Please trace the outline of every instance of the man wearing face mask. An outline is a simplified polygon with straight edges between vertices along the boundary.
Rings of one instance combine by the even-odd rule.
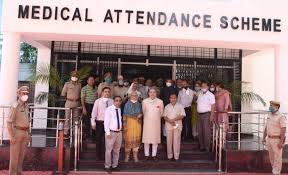
[[[104,130],[104,118],[106,109],[110,106],[113,105],[113,101],[110,94],[111,91],[109,87],[105,87],[101,90],[103,91],[99,94],[102,94],[101,98],[97,99],[94,104],[91,116],[91,125],[93,130],[97,130],[95,131],[96,135],[96,149],[97,159],[101,160],[102,158],[103,160],[103,149],[104,143],[103,141],[105,133]]]
[[[114,91],[112,92],[114,92],[114,96],[120,96],[124,102],[126,97],[126,92],[128,91],[129,87],[124,86],[124,80],[122,75],[121,75],[119,76],[118,77],[118,84],[114,87]]]
[[[104,82],[103,82],[99,84],[97,92],[99,97],[101,97],[102,89],[105,87],[109,87],[111,91],[110,94],[111,92],[111,99],[114,95],[114,91],[113,93],[114,89],[114,87],[112,83],[113,82],[112,77],[112,73],[110,72],[108,72],[104,74]]]
[[[78,75],[76,71],[72,71],[70,75],[71,75],[71,80],[68,82],[66,82],[62,90],[61,95],[61,96],[66,97],[65,108],[72,108],[69,110],[65,110],[65,114],[64,133],[66,135],[68,135],[68,132],[70,128],[70,122],[73,122],[78,119],[80,114],[79,109],[76,108],[80,106],[81,82],[80,84],[78,81]],[[72,121],[70,121],[71,119],[71,111],[72,113]]]
[[[192,109],[191,107],[193,99],[196,95],[196,93],[188,87],[188,81],[186,80],[182,80],[182,87],[183,87],[181,91],[179,91],[178,98],[177,102],[183,106],[185,110],[186,116],[187,117],[183,118],[183,123],[182,138],[183,140],[187,140],[192,138],[192,124],[191,120],[192,116]]]
[[[95,80],[93,76],[91,75],[90,75],[87,80],[87,85],[82,88],[81,91],[81,102],[83,114],[84,132],[84,139],[88,139],[89,140],[91,136],[94,137],[94,132],[91,133],[91,124],[90,126],[91,115],[94,103],[97,98],[97,89],[95,86]]]
[[[182,79],[177,79],[176,82],[176,84],[177,96],[178,94],[182,89]]]
[[[170,95],[173,94],[177,94],[177,90],[176,89],[173,85],[173,81],[171,79],[167,79],[166,82],[166,87],[163,88],[161,95],[161,99],[163,100],[164,106],[168,105],[170,102]]]
[[[198,98],[193,98],[192,105],[192,120],[191,118],[192,126],[192,132],[193,140],[197,140],[198,133],[197,130],[198,115],[197,110],[197,99]],[[195,83],[194,90],[196,94],[196,97],[198,96],[198,95],[201,91],[201,85],[200,81],[196,81]]]
[[[203,81],[201,85],[201,92],[198,96],[197,103],[198,121],[197,126],[199,138],[200,151],[202,152],[211,150],[211,123],[213,122],[213,118],[215,109],[215,96],[209,91],[209,87],[207,82]]]
[[[268,116],[265,129],[264,131],[263,140],[263,144],[267,146],[268,151],[271,164],[272,168],[272,171],[273,175],[280,175],[282,167],[282,157],[283,149],[285,141],[286,125],[287,120],[285,116],[279,112],[280,104],[280,102],[274,101],[270,101],[270,105],[269,109],[270,113]]]
[[[21,86],[17,91],[18,101],[16,102],[12,105],[10,113],[7,120],[7,127],[10,140],[10,156],[9,171],[9,175],[14,175],[23,173],[22,172],[22,166],[26,151],[28,142],[32,139],[31,138],[29,132],[29,109],[27,104],[29,89],[27,86]]]
[[[146,99],[147,95],[145,95],[147,93],[145,83],[145,78],[141,76],[138,78],[138,89],[141,93],[142,95],[142,99],[144,95],[145,97]]]

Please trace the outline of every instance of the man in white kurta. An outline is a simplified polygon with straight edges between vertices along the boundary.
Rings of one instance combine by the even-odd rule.
[[[143,120],[144,120],[143,127],[143,134],[142,141],[144,144],[145,157],[145,161],[149,160],[150,152],[150,144],[152,144],[152,159],[155,161],[159,161],[156,157],[158,144],[161,143],[161,119],[163,112],[164,107],[163,103],[164,102],[156,97],[157,93],[156,94],[156,89],[152,88],[149,91],[149,98],[145,99],[142,104],[142,108],[144,117]]]
[[[180,149],[181,138],[182,124],[182,119],[186,116],[184,108],[181,104],[177,103],[177,95],[175,94],[171,94],[170,97],[170,103],[167,105],[165,107],[163,116],[165,120],[165,127],[167,135],[166,137],[167,139],[167,154],[168,160],[172,160],[173,156],[174,156],[175,161],[179,161]]]

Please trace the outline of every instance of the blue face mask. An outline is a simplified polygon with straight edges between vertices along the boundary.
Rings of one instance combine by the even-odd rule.
[[[107,84],[111,84],[112,82],[112,78],[111,77],[107,77],[106,79],[105,77],[105,81]]]
[[[273,113],[275,110],[271,105],[269,108],[269,112]]]

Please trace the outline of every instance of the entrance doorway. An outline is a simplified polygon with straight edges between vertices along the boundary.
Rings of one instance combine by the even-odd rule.
[[[131,44],[97,43],[70,42],[58,41],[52,41],[52,49],[51,62],[58,70],[62,78],[64,79],[66,73],[76,69],[76,70],[86,65],[93,65],[93,73],[101,78],[103,78],[104,73],[108,71],[112,72],[113,80],[116,80],[118,75],[123,75],[125,79],[130,79],[141,76],[154,79],[161,78],[171,78],[175,80],[179,78],[187,80],[192,88],[197,80],[204,80],[210,83],[221,82],[228,85],[235,81],[241,81],[242,67],[242,50],[237,49],[221,48],[188,47],[178,46],[141,45]],[[238,101],[233,101],[233,108],[238,111],[241,107],[241,103]]]
[[[150,79],[155,80],[159,78],[166,79],[172,79],[172,67],[170,66],[153,66],[135,65],[122,65],[121,68],[121,76],[122,74],[125,78],[126,79],[130,80],[136,77],[138,77],[142,76],[146,79]]]

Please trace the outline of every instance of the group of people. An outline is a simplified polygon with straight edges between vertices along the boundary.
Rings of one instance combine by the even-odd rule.
[[[96,150],[98,159],[103,159],[101,153],[105,150],[105,170],[108,172],[119,170],[118,164],[120,151],[123,141],[124,143],[125,157],[125,162],[129,162],[131,151],[133,156],[134,162],[138,162],[138,151],[142,142],[144,145],[144,161],[151,160],[157,162],[157,148],[161,141],[161,135],[166,137],[167,149],[167,159],[170,161],[179,161],[181,141],[198,140],[200,151],[211,151],[211,123],[222,124],[226,133],[228,129],[228,116],[227,112],[232,109],[230,95],[229,91],[225,90],[224,85],[220,83],[210,85],[204,81],[196,81],[192,90],[187,80],[177,79],[175,83],[170,79],[166,79],[165,86],[163,80],[154,83],[149,79],[145,80],[143,76],[134,79],[129,82],[119,75],[118,82],[112,82],[112,74],[109,72],[105,74],[103,82],[95,85],[95,77],[89,76],[87,80],[87,84],[82,88],[76,71],[71,72],[71,80],[65,83],[61,94],[66,100],[65,107],[72,110],[65,110],[65,115],[64,134],[68,136],[70,123],[79,119],[80,112],[78,107],[82,107],[82,113],[84,125],[84,137],[87,139],[96,139]],[[10,174],[17,174],[21,173],[27,144],[31,138],[29,134],[29,118],[27,102],[29,89],[25,86],[18,89],[18,101],[13,104],[7,122],[7,126],[10,139]],[[269,110],[270,112],[265,131],[263,143],[267,145],[274,174],[279,174],[281,170],[282,158],[282,152],[285,138],[286,126],[286,117],[279,112],[280,102],[271,101]]]
[[[167,157],[170,162],[172,160],[179,161],[181,141],[185,141],[198,140],[200,151],[211,151],[211,122],[221,123],[228,128],[228,117],[227,113],[231,108],[230,93],[224,89],[224,85],[220,83],[210,85],[204,81],[199,81],[195,82],[194,88],[190,88],[188,80],[182,79],[177,79],[175,83],[172,79],[158,79],[154,82],[150,79],[145,80],[145,77],[138,77],[131,80],[127,80],[122,76],[118,76],[117,81],[113,81],[111,72],[107,72],[104,76],[103,81],[95,86],[95,77],[89,76],[87,80],[87,85],[81,89],[81,85],[78,79],[77,72],[71,72],[71,80],[64,85],[61,95],[66,97],[66,102],[65,107],[69,108],[73,108],[72,113],[73,118],[77,119],[79,113],[75,107],[82,106],[83,110],[84,132],[85,139],[96,139],[96,150],[98,159],[102,159],[102,154],[105,144],[105,166],[108,170],[117,168],[118,164],[119,154],[123,139],[125,151],[125,162],[129,162],[132,151],[134,161],[139,162],[138,153],[141,143],[144,143],[144,152],[145,156],[144,161],[152,160],[157,162],[157,148],[162,139],[166,137],[167,149]],[[65,134],[68,134],[70,122],[71,110],[66,110]],[[113,161],[111,161],[111,152],[113,152]]]

